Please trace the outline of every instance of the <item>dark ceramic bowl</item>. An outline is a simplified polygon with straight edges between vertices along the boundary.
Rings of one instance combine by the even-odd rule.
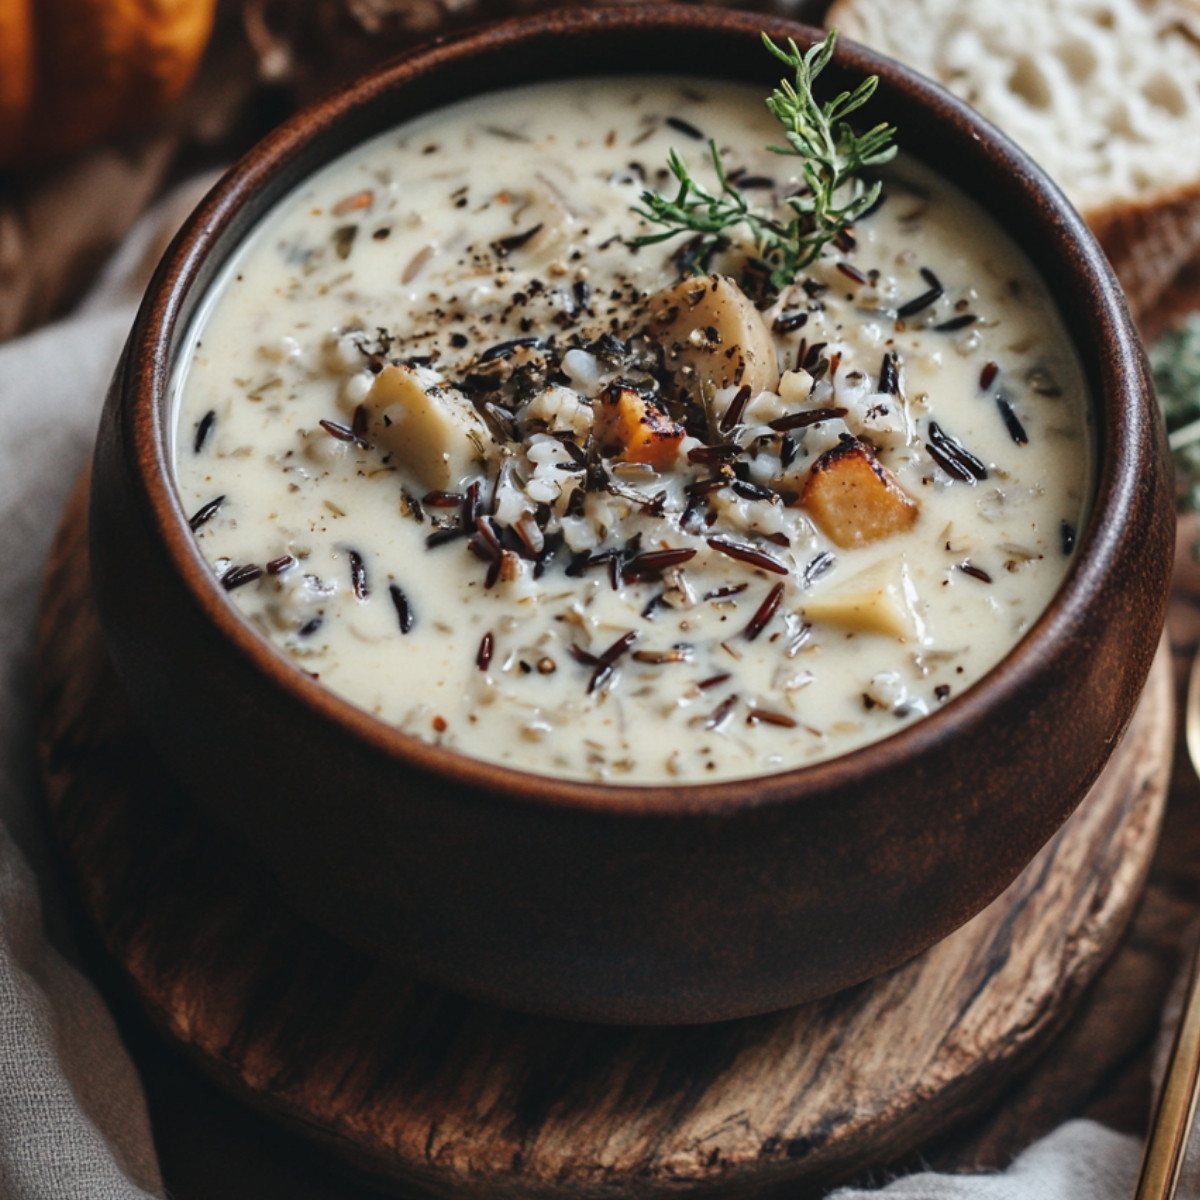
[[[1042,172],[966,107],[898,64],[842,43],[830,72],[839,88],[874,72],[882,78],[874,109],[898,125],[906,149],[964,189],[993,214],[1040,267],[1081,357],[1096,409],[1098,468],[1094,509],[1063,587],[1036,626],[993,672],[933,715],[880,742],[837,759],[748,781],[635,787],[561,781],[475,761],[404,736],[318,686],[269,645],[231,605],[198,552],[170,478],[168,380],[185,330],[206,288],[252,224],[303,177],[359,141],[439,105],[521,80],[676,69],[773,85],[779,69],[760,47],[760,30],[808,45],[816,31],[762,16],[696,8],[636,7],[529,17],[407,55],[284,125],[229,172],[183,229],[154,277],[113,383],[98,438],[91,503],[91,546],[96,595],[114,663],[148,735],[188,793],[273,876],[285,897],[316,922],[419,977],[501,1005],[568,1018],[629,1023],[702,1022],[764,1012],[830,993],[901,963],[978,912],[1012,880],[1085,795],[1132,717],[1161,631],[1174,537],[1170,466],[1140,347],[1117,284],[1082,222]]]

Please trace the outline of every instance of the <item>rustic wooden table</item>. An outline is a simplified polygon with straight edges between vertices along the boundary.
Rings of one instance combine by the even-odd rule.
[[[1067,827],[989,911],[908,966],[816,1006],[708,1030],[631,1032],[514,1018],[419,987],[367,963],[289,915],[197,819],[147,753],[120,703],[89,604],[83,489],[69,507],[48,570],[39,643],[42,752],[68,889],[78,888],[80,931],[142,1072],[168,1189],[179,1200],[281,1195],[339,1200],[374,1194],[304,1138],[289,1134],[201,1079],[196,1061],[244,1099],[302,1125],[392,1181],[390,1195],[403,1195],[415,1179],[448,1196],[469,1179],[473,1194],[564,1195],[562,1179],[603,1183],[603,1195],[665,1195],[688,1181],[702,1194],[758,1194],[756,1180],[781,1194],[809,1196],[859,1163],[899,1170],[918,1160],[956,1171],[993,1167],[1070,1115],[1086,1114],[1140,1132],[1149,1103],[1149,1058],[1183,930],[1196,909],[1200,787],[1181,766],[1156,856],[1153,839],[1162,812],[1170,745],[1170,661],[1162,658],[1119,757]],[[1200,633],[1200,570],[1185,556],[1172,614],[1180,682]],[[527,1111],[530,1087],[544,1094],[536,1116]],[[160,1041],[143,1014],[169,1035]]]

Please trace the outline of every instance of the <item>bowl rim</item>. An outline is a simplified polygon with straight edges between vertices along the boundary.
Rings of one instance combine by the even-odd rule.
[[[915,102],[967,127],[1009,166],[1056,240],[1070,242],[1080,270],[1091,276],[1092,322],[1098,322],[1095,373],[1102,385],[1091,399],[1095,421],[1091,509],[1063,579],[1045,611],[995,666],[933,713],[875,741],[836,756],[774,772],[708,781],[661,783],[602,782],[545,774],[469,756],[404,733],[312,679],[256,629],[225,593],[196,545],[173,478],[171,380],[189,323],[180,318],[209,253],[254,191],[265,186],[302,152],[329,138],[323,166],[372,134],[334,142],[359,107],[396,88],[418,86],[423,76],[457,65],[465,53],[498,54],[526,39],[598,31],[636,36],[693,26],[702,18],[709,35],[794,37],[802,46],[824,32],[783,18],[724,9],[676,4],[625,8],[579,8],[512,17],[413,48],[295,114],[260,141],[217,182],[176,235],[149,285],[126,347],[123,388],[125,435],[157,538],[202,614],[224,641],[275,687],[381,755],[465,790],[479,790],[521,803],[605,813],[673,816],[722,813],[790,802],[875,781],[932,752],[958,729],[978,727],[990,709],[1017,697],[1037,660],[1078,627],[1087,602],[1117,554],[1121,516],[1136,498],[1138,481],[1132,448],[1145,441],[1148,406],[1135,404],[1140,348],[1118,284],[1089,230],[1055,184],[1028,156],[963,102],[898,62],[839,38],[834,61],[862,76],[876,74],[910,93]],[[220,260],[217,272],[242,243],[249,230],[237,236]],[[1073,343],[1090,376],[1089,358],[1075,337]]]

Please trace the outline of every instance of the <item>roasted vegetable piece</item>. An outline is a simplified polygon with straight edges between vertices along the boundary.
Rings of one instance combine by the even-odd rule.
[[[650,301],[647,334],[662,346],[666,365],[675,372],[676,387],[698,400],[701,383],[714,390],[748,384],[752,395],[776,388],[780,376],[772,337],[758,310],[729,276],[713,275],[688,278],[664,290]]]
[[[684,429],[672,421],[660,404],[633,389],[619,385],[611,385],[601,396],[594,409],[594,434],[602,454],[625,461],[648,464],[659,470],[669,469],[674,461],[680,443],[685,435]]]
[[[912,610],[911,585],[908,581],[903,563],[882,562],[841,583],[836,589],[805,600],[799,611],[806,621],[836,626],[859,633],[867,633],[902,639],[913,636],[916,626]]]
[[[450,490],[457,487],[464,478],[479,471],[481,455],[496,445],[486,425],[466,399],[455,390],[430,384],[411,367],[388,365],[378,374],[364,403],[368,416],[368,439],[386,449],[396,463],[410,469],[423,486],[432,490]]]
[[[920,507],[901,487],[865,444],[848,437],[819,456],[811,468],[798,499],[821,530],[840,548],[847,549],[861,546],[909,529],[917,519]]]

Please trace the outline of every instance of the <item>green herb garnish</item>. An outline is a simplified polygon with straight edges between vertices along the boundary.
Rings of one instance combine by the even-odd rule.
[[[1181,510],[1200,511],[1200,317],[1192,316],[1184,323],[1163,333],[1150,352],[1155,390],[1167,427],[1176,470],[1178,503]]]
[[[868,185],[857,174],[864,168],[880,165],[894,158],[893,128],[883,122],[860,136],[846,118],[869,100],[879,84],[877,75],[866,78],[855,88],[822,105],[813,97],[813,84],[833,55],[836,33],[802,53],[790,38],[785,50],[763,35],[765,48],[795,71],[795,85],[784,78],[765,103],[784,130],[788,145],[767,147],[776,154],[799,156],[806,191],[787,200],[790,219],[782,220],[754,209],[726,174],[717,145],[710,138],[709,149],[720,191],[715,195],[696,181],[675,149],[670,150],[667,165],[680,186],[672,199],[648,190],[634,212],[665,229],[630,240],[636,246],[659,243],[682,233],[698,234],[698,244],[690,250],[686,263],[695,268],[729,245],[728,231],[740,224],[747,225],[774,290],[785,288],[822,253],[822,249],[877,202],[882,186],[878,180]]]

